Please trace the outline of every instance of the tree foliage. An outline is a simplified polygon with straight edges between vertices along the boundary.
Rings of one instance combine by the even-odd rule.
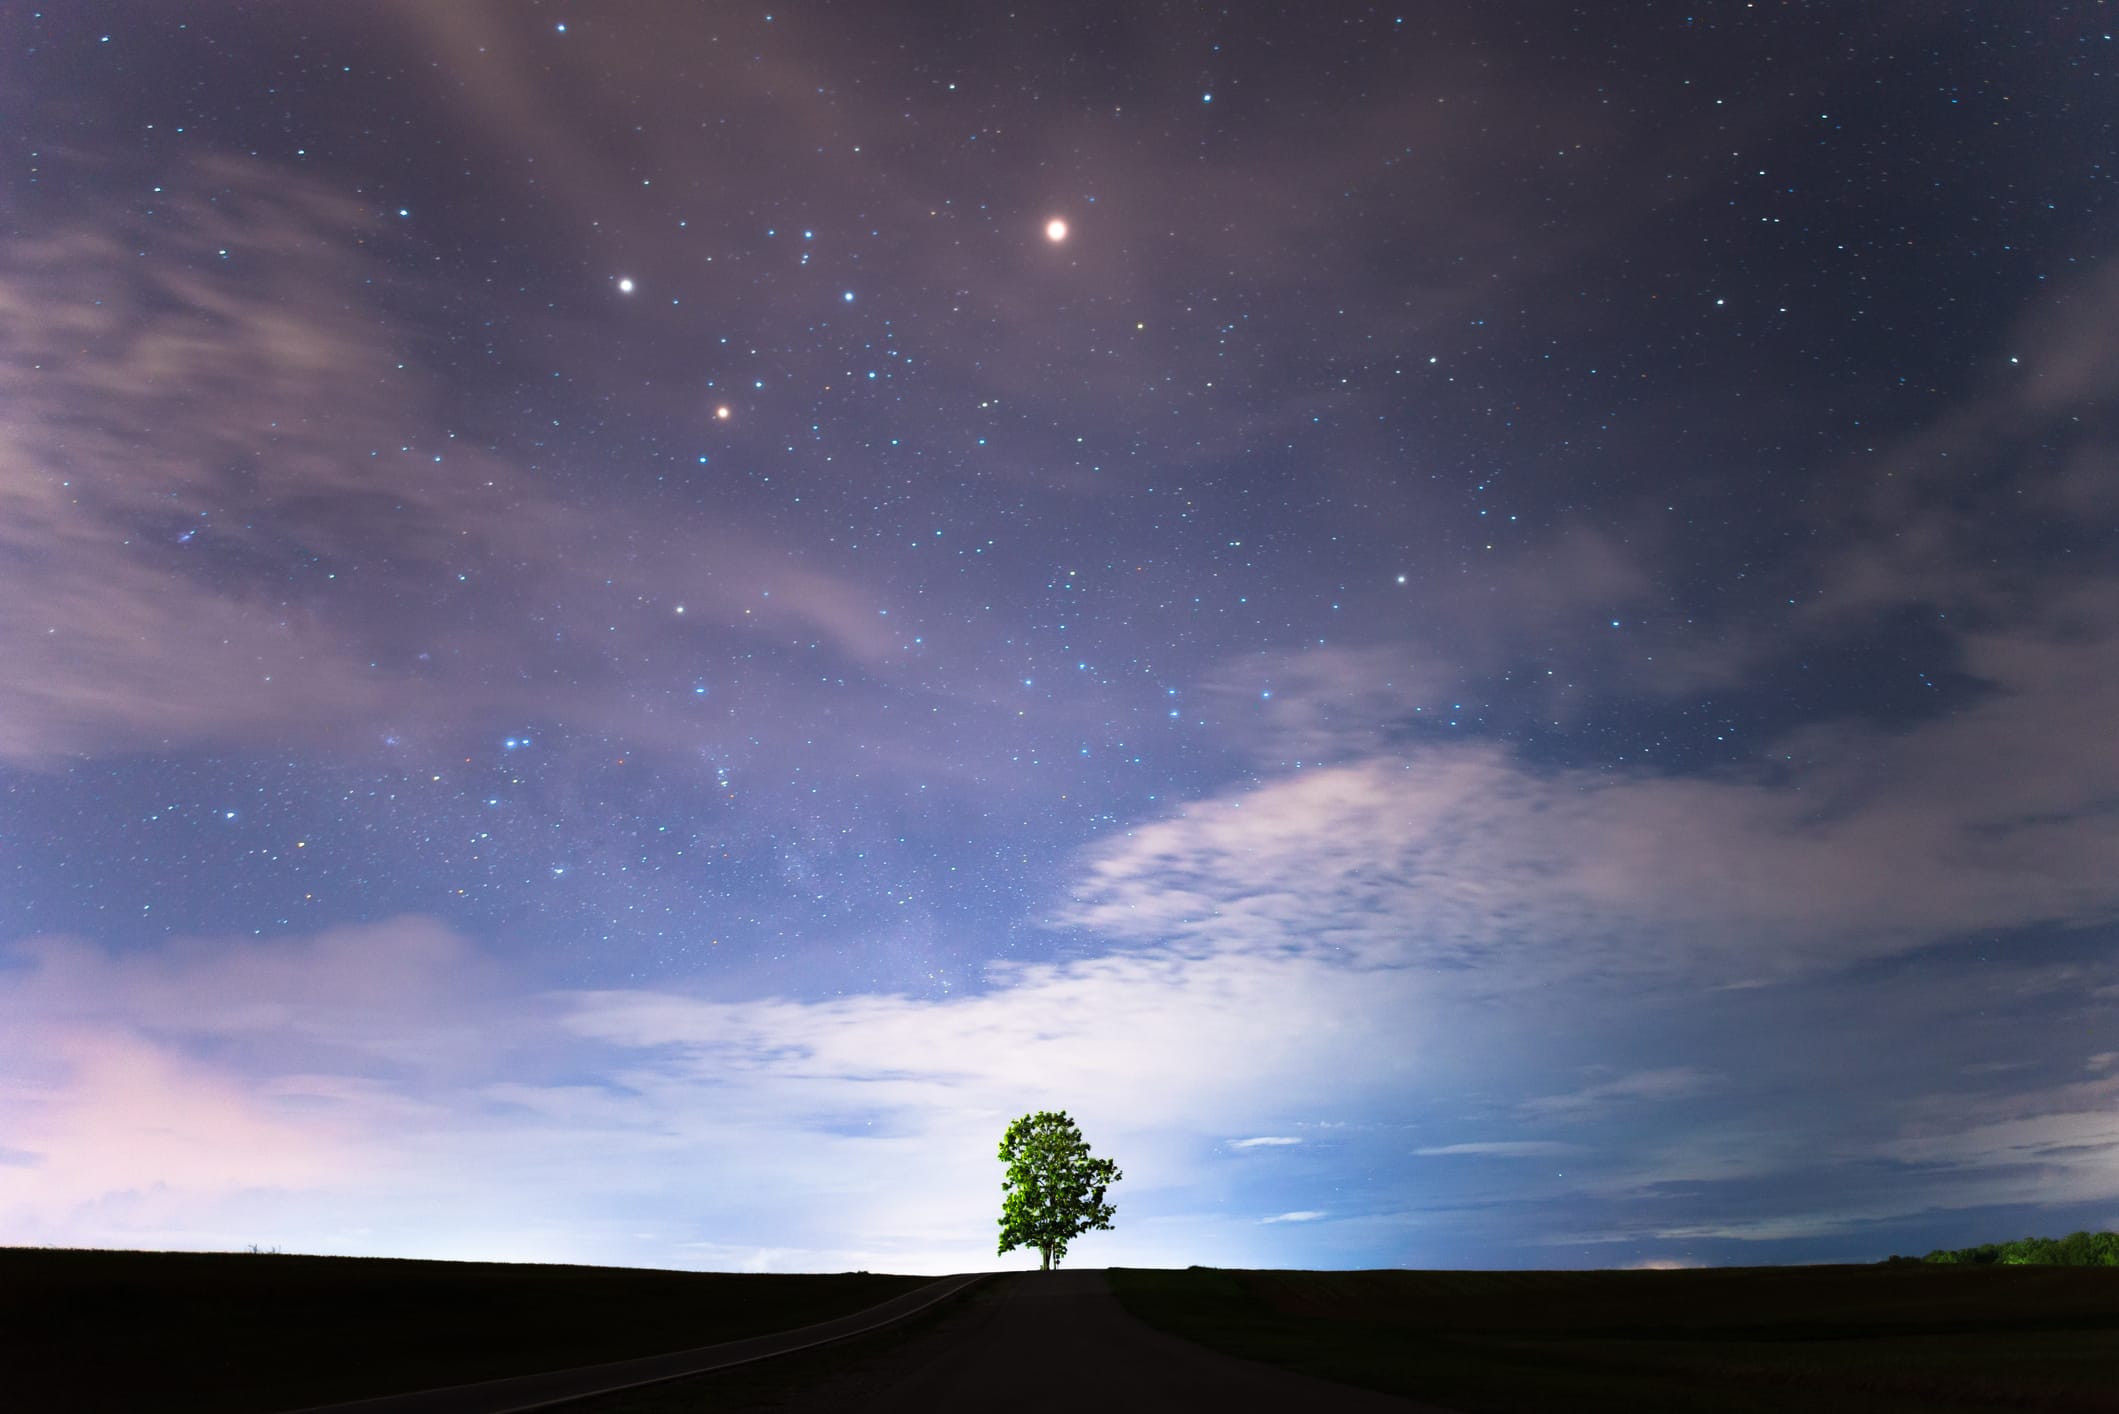
[[[2096,1232],[2080,1231],[2059,1239],[2031,1237],[2012,1242],[1987,1244],[1963,1249],[1941,1249],[1927,1254],[1923,1261],[1933,1264],[1968,1265],[2034,1265],[2119,1267],[2119,1232]]]
[[[999,1159],[1008,1166],[1004,1177],[999,1249],[1002,1255],[1018,1247],[1033,1248],[1041,1253],[1041,1269],[1050,1270],[1064,1257],[1071,1239],[1089,1230],[1109,1230],[1116,1209],[1104,1199],[1109,1185],[1123,1178],[1114,1160],[1094,1158],[1074,1121],[1064,1111],[1027,1114],[1010,1124],[999,1145]]]

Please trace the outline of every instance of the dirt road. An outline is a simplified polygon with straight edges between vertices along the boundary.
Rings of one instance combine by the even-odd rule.
[[[806,1388],[783,1389],[772,1406],[791,1414],[836,1414],[853,1407],[867,1414],[943,1414],[963,1410],[1006,1410],[1013,1414],[1125,1414],[1129,1411],[1211,1410],[1216,1414],[1303,1411],[1391,1414],[1444,1414],[1427,1406],[1313,1379],[1274,1367],[1233,1359],[1154,1330],[1125,1313],[1099,1270],[1072,1270],[1004,1278],[990,1287],[991,1300],[975,1301],[916,1340]]]

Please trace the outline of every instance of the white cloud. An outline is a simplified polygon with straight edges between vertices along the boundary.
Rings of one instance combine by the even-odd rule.
[[[1304,1223],[1320,1220],[1328,1216],[1326,1212],[1319,1210],[1296,1210],[1261,1219],[1261,1224]]]
[[[1192,954],[1301,952],[1370,967],[1449,969],[1475,989],[1498,991],[1659,975],[1703,985],[1760,984],[1917,949],[1967,932],[2055,923],[2081,927],[2119,916],[2119,819],[2101,804],[2119,791],[2119,757],[2087,768],[2077,745],[2119,714],[2119,603],[2092,599],[2040,629],[1971,643],[1971,666],[1998,690],[1957,714],[1893,734],[1852,727],[1801,733],[1754,770],[1709,778],[1536,769],[1491,744],[1437,745],[1290,774],[1193,802],[1089,849],[1061,922],[1115,940],[1168,945]]]
[[[1311,957],[1188,958],[1153,952],[999,970],[993,991],[936,1001],[877,994],[824,1001],[715,1001],[666,991],[525,993],[460,938],[422,919],[299,940],[184,941],[126,956],[51,938],[20,947],[0,1007],[0,1128],[24,1160],[0,1166],[0,1239],[105,1245],[269,1242],[282,1248],[838,1269],[957,1270],[992,1266],[996,1137],[1010,1117],[1035,1108],[1069,1108],[1098,1152],[1121,1162],[1119,1230],[1083,1239],[1082,1260],[1239,1261],[1254,1254],[1215,1151],[1273,1109],[1348,1110],[1371,1104],[1406,1073],[1374,1056],[1416,1057],[1401,1028],[1422,1009],[1410,978],[1391,988]]]
[[[2119,615],[2091,599],[2073,609],[2078,632],[1974,644],[1994,693],[1956,716],[1901,731],[1805,735],[1802,766],[1695,779],[1541,770],[1494,746],[1440,745],[1290,774],[1196,801],[1087,849],[1059,921],[1113,950],[1072,962],[997,966],[972,996],[717,1000],[667,988],[524,995],[521,983],[446,928],[418,918],[302,939],[181,941],[121,956],[65,938],[20,944],[0,996],[0,1236],[23,1242],[259,1241],[347,1250],[940,1270],[992,1264],[993,1140],[1012,1115],[1065,1107],[1124,1169],[1120,1231],[1085,1239],[1100,1260],[1240,1261],[1259,1252],[1257,1220],[1296,1196],[1242,1189],[1289,1165],[1225,1162],[1227,1150],[1294,1148],[1288,1114],[1358,1122],[1333,1141],[1374,1145],[1377,1156],[1556,1157],[1559,1140],[1503,1139],[1392,1149],[1386,1123],[1494,1059],[1470,1133],[1553,1131],[1609,1119],[1633,1126],[1629,1142],[1588,1148],[1580,1193],[1615,1202],[1668,1182],[1749,1181],[1822,1161],[1808,1131],[1748,1122],[1657,1129],[1660,1108],[1730,1088],[1726,1073],[1649,1061],[1560,1090],[1513,1057],[1552,1018],[1596,997],[1607,1027],[1637,1017],[1643,978],[1722,1005],[1766,1005],[1777,987],[1707,992],[1732,981],[1780,981],[1932,943],[1972,927],[2097,920],[2119,906],[2114,819],[2091,807],[2119,783],[2044,739],[2063,726],[2091,740],[2114,706]],[[1907,1203],[2097,1201],[2119,1192],[2108,1096],[2079,1092],[2017,1095],[1975,1114],[1948,1098],[1930,1123],[1838,1149],[1823,1162],[1891,1158],[1946,1175]],[[1843,1216],[1707,1217],[1668,1233],[1792,1238],[1848,1230]],[[1330,1231],[1376,1217],[1390,1195],[1340,1202]]]
[[[1884,1153],[1898,1162],[1934,1166],[1960,1175],[1951,1186],[1962,1201],[2050,1203],[2094,1201],[2119,1195],[2119,1075],[1955,1105],[1938,1098],[1899,1135],[1882,1146]]]
[[[1315,647],[1295,653],[1250,653],[1220,666],[1201,683],[1218,725],[1257,754],[1317,766],[1383,749],[1394,727],[1424,702],[1438,700],[1461,676],[1445,659],[1400,648]]]
[[[1848,1211],[1803,1212],[1756,1218],[1739,1218],[1726,1221],[1656,1227],[1648,1235],[1668,1241],[1728,1240],[1751,1242],[1775,1242],[1840,1235],[1893,1214],[1885,1208]],[[1612,1233],[1606,1241],[1637,1241],[1640,1233]]]
[[[1717,1078],[1691,1067],[1671,1067],[1630,1073],[1570,1092],[1540,1096],[1525,1100],[1516,1108],[1525,1115],[1561,1118],[1575,1118],[1599,1114],[1618,1104],[1630,1102],[1664,1102],[1697,1096],[1716,1088]]]

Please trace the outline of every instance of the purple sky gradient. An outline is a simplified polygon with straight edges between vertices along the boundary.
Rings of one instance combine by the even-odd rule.
[[[1109,7],[401,4],[30,11],[0,68],[8,124],[0,319],[0,1242],[325,1251],[763,1269],[962,1270],[992,1265],[999,1132],[1017,1113],[1065,1107],[1128,1175],[1088,1263],[1558,1266],[1853,1259],[2119,1222],[2119,278],[2113,231],[2114,44],[2089,15],[1895,4],[1850,11],[1451,5],[1294,21]]]

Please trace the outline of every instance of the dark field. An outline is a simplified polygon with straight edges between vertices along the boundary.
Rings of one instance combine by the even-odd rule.
[[[1716,1411],[2119,1410],[2119,1269],[1914,1266],[1589,1273],[1112,1271],[1111,1285],[1135,1317],[1214,1349],[1465,1411]],[[868,1307],[922,1283],[917,1277],[724,1275],[599,1268],[278,1256],[0,1249],[0,1404],[35,1411],[263,1411],[596,1362],[788,1329]],[[990,1282],[900,1326],[843,1344],[688,1383],[640,1391],[583,1408],[772,1407],[795,1391],[856,1391],[867,1368],[908,1347],[972,1330],[1006,1289]]]
[[[268,1411],[645,1355],[793,1328],[866,1308],[923,1283],[920,1277],[697,1274],[647,1270],[267,1255],[106,1252],[15,1248],[0,1250],[0,1401],[9,1409],[70,1414],[92,1411]]]
[[[935,1342],[958,1348],[979,1338],[983,1321],[1006,1294],[1006,1282],[1029,1279],[1025,1276],[1003,1276],[973,1286],[912,1317],[885,1328],[823,1346],[699,1376],[592,1397],[564,1407],[568,1414],[788,1414],[809,1404],[855,1411],[873,1403],[867,1398],[883,1380],[892,1363],[912,1348]]]
[[[2119,1269],[1973,1268],[1912,1265],[1728,1269],[1663,1272],[1326,1272],[1113,1270],[1111,1284],[1129,1311],[1145,1321],[1217,1349],[1478,1414],[1502,1411],[1746,1411],[2119,1410]]]

